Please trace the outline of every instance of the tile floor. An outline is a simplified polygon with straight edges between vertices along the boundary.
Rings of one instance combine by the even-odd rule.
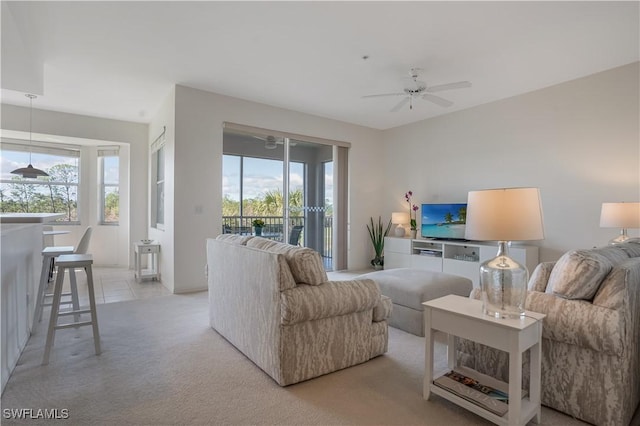
[[[145,281],[138,283],[135,279],[133,270],[117,268],[99,267],[94,267],[93,271],[94,285],[96,304],[101,304],[124,301],[167,295],[171,294],[169,290],[163,286],[160,281]],[[78,293],[81,306],[88,306],[89,302],[88,297],[88,290],[86,276],[84,271],[77,271],[76,274],[78,285]],[[63,288],[63,292],[69,292],[70,288],[69,276],[66,273]],[[48,293],[53,291],[53,284],[49,285]]]
[[[166,295],[172,294],[160,281],[150,281],[136,282],[133,270],[119,268],[99,267],[93,267],[93,273],[96,304],[101,304],[147,298]],[[81,306],[88,306],[88,290],[85,272],[79,270],[75,273],[78,281],[78,292]],[[358,275],[373,271],[372,269],[357,271],[336,271],[328,272],[329,280],[349,280]],[[70,287],[69,277],[66,273],[62,292],[70,292]],[[53,283],[50,283],[47,293],[53,293]]]

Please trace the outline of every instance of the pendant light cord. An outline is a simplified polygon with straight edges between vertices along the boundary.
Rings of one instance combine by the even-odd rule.
[[[29,127],[30,131],[29,146],[29,164],[32,164],[32,102],[36,95],[30,94],[28,94],[24,95],[27,96],[30,100],[30,118]]]

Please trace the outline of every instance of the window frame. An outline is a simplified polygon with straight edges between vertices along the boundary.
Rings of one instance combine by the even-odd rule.
[[[63,187],[71,187],[75,188],[75,214],[76,220],[65,220],[71,219],[67,212],[57,212],[65,214],[65,217],[57,220],[52,224],[65,226],[68,225],[80,225],[81,209],[81,194],[82,184],[80,176],[81,174],[81,162],[80,147],[76,146],[70,146],[56,147],[41,143],[29,143],[17,140],[2,138],[2,144],[0,147],[0,152],[24,152],[34,154],[50,155],[69,159],[65,164],[69,164],[76,168],[75,172],[77,176],[76,182],[53,181],[41,179],[28,179],[20,176],[10,179],[4,179],[0,178],[0,184],[15,184],[34,185],[41,188],[47,188],[52,186]]]
[[[165,147],[163,140],[151,154],[151,201],[151,227],[160,230],[164,230],[165,226],[164,222],[165,218],[165,205],[164,201],[165,179]]]
[[[119,148],[115,146],[114,148],[98,149],[98,169],[99,177],[98,175],[99,189],[99,215],[98,222],[100,225],[111,226],[119,226],[120,222],[120,216],[118,211],[118,220],[116,221],[110,221],[106,220],[105,213],[106,206],[107,188],[116,188],[117,193],[119,198],[120,194],[120,178],[119,174],[120,166],[120,161]],[[105,183],[105,169],[104,164],[105,158],[109,158],[113,157],[117,158],[118,164],[118,183]],[[118,210],[120,202],[118,198]]]

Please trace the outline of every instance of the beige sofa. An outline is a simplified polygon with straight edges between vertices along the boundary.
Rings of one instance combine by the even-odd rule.
[[[391,311],[391,300],[381,295],[377,284],[371,280],[328,281],[320,255],[312,249],[280,243],[257,237],[245,237],[226,234],[207,240],[207,264],[210,310],[210,325],[278,383],[282,387],[364,362],[387,351],[388,333],[387,319]]]
[[[628,425],[640,400],[640,243],[631,243],[588,250],[576,250],[566,253],[556,262],[541,263],[534,271],[529,282],[526,309],[546,314],[543,327],[542,360],[542,404],[548,406],[595,425]],[[472,342],[464,341],[461,345],[460,361],[466,365],[504,380],[508,377],[508,358],[505,354]],[[528,364],[522,373],[528,383]],[[475,290],[470,297],[480,297],[479,291]]]

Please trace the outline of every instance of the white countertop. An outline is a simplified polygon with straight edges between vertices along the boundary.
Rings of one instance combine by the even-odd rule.
[[[65,216],[65,214],[61,213],[2,213],[0,216],[0,223],[46,223]]]

